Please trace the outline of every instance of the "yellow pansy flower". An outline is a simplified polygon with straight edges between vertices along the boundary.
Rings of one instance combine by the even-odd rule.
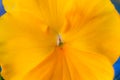
[[[2,75],[5,80],[113,80],[114,73],[112,65],[118,57],[120,52],[119,50],[120,44],[120,23],[118,14],[109,0],[92,0],[94,1],[86,0],[23,0],[3,0],[3,2],[6,12],[7,13],[0,17],[0,63],[2,67]]]

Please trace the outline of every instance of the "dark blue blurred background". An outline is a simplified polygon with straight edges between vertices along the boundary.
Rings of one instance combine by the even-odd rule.
[[[120,80],[120,57],[117,62],[113,65],[115,72],[115,79],[113,80]],[[112,0],[112,2],[115,6],[116,10],[120,13],[120,0]],[[5,12],[4,8],[2,4],[2,0],[0,0],[0,16],[2,16],[6,11]],[[0,70],[1,72],[1,68],[0,66]]]
[[[0,0],[0,16],[5,13],[4,7],[2,5],[2,0]]]
[[[120,0],[112,0],[112,2],[115,6],[119,13],[120,13]]]

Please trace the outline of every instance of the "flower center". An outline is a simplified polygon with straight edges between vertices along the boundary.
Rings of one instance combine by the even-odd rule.
[[[63,41],[61,35],[58,35],[57,38],[57,46],[62,46],[63,45]]]

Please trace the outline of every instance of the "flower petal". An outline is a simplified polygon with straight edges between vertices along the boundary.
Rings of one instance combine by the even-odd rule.
[[[78,49],[90,52],[93,52],[100,53],[108,57],[111,61],[113,63],[117,60],[120,54],[120,49],[119,51],[120,45],[120,26],[120,21],[118,13],[115,10],[112,4],[108,1],[107,0],[103,1],[100,0],[100,3],[99,3],[92,5],[92,3],[88,5],[88,11],[85,6],[83,7],[79,7],[75,8],[68,13],[67,22],[66,20],[66,25],[63,29],[62,33],[64,41],[69,44],[73,46]],[[88,2],[90,1],[86,1],[86,5]]]
[[[39,80],[70,80],[102,80],[113,80],[113,70],[112,66],[107,58],[103,56],[100,54],[89,53],[80,51],[76,49],[69,47],[64,47],[66,48],[62,48],[58,49],[48,57],[41,63],[37,66],[31,71],[28,73],[24,80],[34,80],[32,79]]]
[[[51,53],[56,45],[56,33],[48,29],[47,31],[42,31],[41,29],[34,27],[30,27],[35,24],[34,23],[34,22],[30,24],[29,25],[21,22],[14,18],[14,16],[7,14],[6,14],[0,18],[0,64],[2,64],[3,71],[2,74],[5,79],[10,80],[11,80],[12,77],[21,76],[21,79],[24,74],[25,74],[35,66],[38,64],[46,57]],[[42,27],[42,24],[41,25]]]
[[[54,29],[54,30],[59,31],[61,28],[63,24],[64,18],[63,16],[67,9],[68,11],[68,8],[72,8],[68,5],[72,4],[72,0],[64,0],[66,1],[62,0],[23,0],[25,1],[19,0],[10,0],[12,1],[7,0],[3,0],[3,3],[7,12],[7,13],[15,15],[17,14],[21,14],[21,11],[23,11],[33,15],[39,17],[41,21],[45,23],[47,25]],[[21,17],[17,16],[15,17],[19,17],[19,18]],[[23,14],[26,15],[27,17],[27,14]]]
[[[111,12],[111,6],[113,10],[113,6],[109,5],[110,1],[108,0],[103,1],[101,0],[95,0],[95,1],[91,3],[90,1],[86,0],[64,0],[66,1],[62,0],[43,0],[45,1],[41,0],[23,0],[25,1],[17,0],[10,0],[12,1],[7,0],[3,0],[3,3],[7,12],[8,13],[13,14],[15,15],[19,13],[20,15],[22,10],[23,11],[33,15],[39,17],[41,21],[45,23],[47,25],[54,29],[56,31],[60,31],[60,30],[64,24],[65,19],[66,17],[66,13],[74,7],[80,7],[80,9],[84,10],[87,15],[86,17],[89,17],[89,15],[93,16],[94,14],[98,14],[100,12],[104,9],[105,10],[110,10]],[[87,8],[86,5],[86,4],[89,4]],[[90,12],[92,12],[95,11],[93,15],[93,13]],[[96,5],[99,4],[100,4],[101,2],[101,5]],[[25,4],[27,3],[29,2],[29,4]],[[85,16],[83,15],[81,14],[81,16]],[[106,7],[107,5],[107,9]],[[88,8],[89,6],[89,10]],[[17,15],[16,17],[18,17]],[[20,18],[22,18],[21,16]]]

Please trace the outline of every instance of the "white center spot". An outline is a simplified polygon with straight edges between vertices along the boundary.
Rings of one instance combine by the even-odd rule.
[[[61,35],[58,35],[57,38],[57,46],[61,46],[63,43],[63,41]]]

